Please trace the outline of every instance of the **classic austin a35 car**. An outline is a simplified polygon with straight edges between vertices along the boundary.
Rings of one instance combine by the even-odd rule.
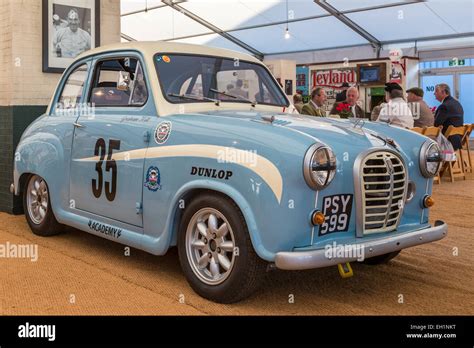
[[[439,147],[432,140],[409,131],[381,123],[310,117],[289,113],[290,102],[275,79],[259,60],[238,52],[201,46],[157,42],[121,44],[91,50],[79,57],[65,72],[46,112],[27,128],[17,148],[12,193],[23,196],[25,215],[33,233],[43,236],[55,235],[66,225],[157,255],[164,255],[170,247],[177,246],[182,269],[192,288],[203,297],[220,302],[235,302],[251,294],[257,287],[269,266],[287,270],[298,270],[339,265],[344,273],[349,271],[349,262],[360,260],[360,254],[346,252],[348,246],[361,252],[368,263],[384,262],[396,256],[401,249],[441,239],[447,234],[447,225],[439,220],[431,226],[428,219],[433,178],[440,166]],[[327,252],[344,245],[344,254]]]

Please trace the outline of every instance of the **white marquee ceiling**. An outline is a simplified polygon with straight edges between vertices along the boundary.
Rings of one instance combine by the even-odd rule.
[[[471,38],[474,46],[474,0],[404,0],[330,0],[324,1],[314,0],[173,0],[121,0],[121,13],[122,37],[128,40],[163,40],[194,43],[227,48],[262,55],[298,52],[372,44],[375,48],[391,44],[430,40],[449,40],[459,38]],[[285,33],[288,25],[289,38],[285,38]]]

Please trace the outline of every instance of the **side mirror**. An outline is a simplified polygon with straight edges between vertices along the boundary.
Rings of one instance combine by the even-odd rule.
[[[117,84],[117,90],[124,91],[129,91],[131,79],[130,78],[130,73],[125,71],[120,71],[119,74],[119,76]]]

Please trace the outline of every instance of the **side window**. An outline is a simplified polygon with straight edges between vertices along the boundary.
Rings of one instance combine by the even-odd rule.
[[[59,98],[57,108],[62,109],[71,109],[75,108],[80,103],[84,87],[85,82],[87,78],[88,69],[86,63],[77,68],[69,75]]]
[[[132,95],[130,101],[130,105],[138,106],[145,105],[148,95],[144,74],[140,62],[138,62],[136,68],[135,75],[135,79],[133,82]]]
[[[89,100],[91,104],[98,107],[117,106],[141,106],[145,104],[148,97],[148,93],[143,70],[139,61],[135,58],[120,58],[116,59],[105,60],[97,63]]]

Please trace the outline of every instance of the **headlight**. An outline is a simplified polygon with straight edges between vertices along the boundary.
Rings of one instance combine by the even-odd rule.
[[[320,190],[329,185],[335,176],[336,168],[336,158],[330,147],[320,143],[318,143],[311,146],[306,152],[303,165],[303,169],[304,177],[308,185],[313,189]]]
[[[434,177],[438,172],[441,166],[442,161],[441,156],[441,151],[437,143],[429,140],[422,145],[420,152],[420,169],[423,176],[429,178]]]

